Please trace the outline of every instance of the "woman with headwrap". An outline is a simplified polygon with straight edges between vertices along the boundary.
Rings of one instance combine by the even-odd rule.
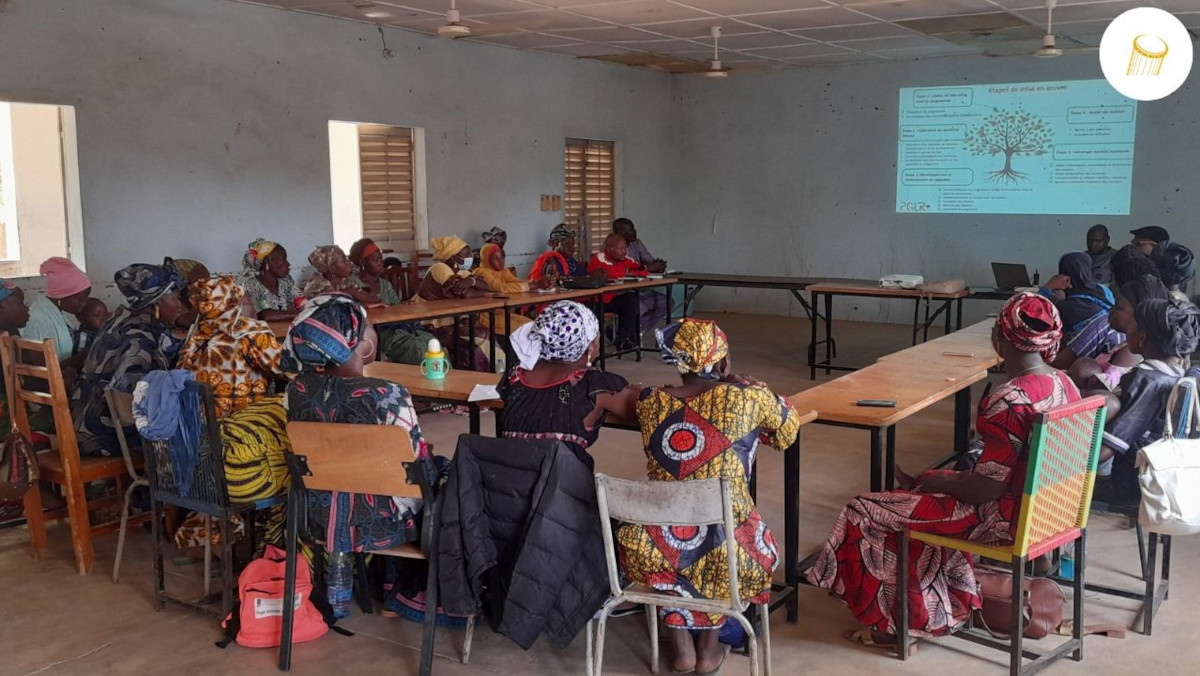
[[[290,266],[285,248],[277,243],[260,238],[249,244],[243,258],[243,274],[240,282],[258,313],[258,318],[267,321],[291,320],[296,314],[300,294],[290,274]]]
[[[1135,464],[1138,450],[1147,443],[1162,438],[1167,399],[1175,384],[1184,377],[1188,359],[1200,342],[1200,310],[1195,305],[1173,299],[1154,298],[1143,301],[1134,308],[1135,324],[1128,333],[1129,349],[1143,357],[1143,361],[1121,379],[1120,411],[1107,419],[1096,488],[1096,500],[1110,503],[1139,504],[1140,492]]]
[[[305,284],[302,294],[308,300],[321,294],[334,293],[342,293],[350,296],[364,305],[381,305],[379,297],[360,288],[354,279],[354,266],[343,250],[338,245],[325,245],[316,247],[308,256],[308,263],[318,272]]]
[[[759,442],[783,450],[796,441],[799,430],[798,414],[787,401],[762,385],[727,381],[730,363],[728,339],[714,322],[687,319],[656,331],[664,361],[677,367],[682,385],[643,389],[636,406],[651,481],[685,481],[694,479],[723,478],[731,480],[733,517],[738,535],[738,588],[744,602],[762,603],[770,594],[772,572],[780,560],[775,539],[761,519],[748,488]],[[624,524],[616,531],[625,573],[631,581],[652,586],[656,590],[689,597],[730,598],[725,537],[731,536],[714,527],[694,529]],[[664,607],[659,614],[671,634],[674,669],[680,673],[710,673],[720,668],[726,656],[717,639],[726,617]],[[695,641],[688,630],[702,630]]]
[[[1086,252],[1075,252],[1064,255],[1059,262],[1059,274],[1051,278],[1041,290],[1042,295],[1051,298],[1055,303],[1063,323],[1064,333],[1068,340],[1095,318],[1106,315],[1115,302],[1112,292],[1106,287],[1095,281],[1092,270],[1092,260]]]
[[[377,298],[385,306],[399,305],[402,301],[399,294],[384,272],[384,263],[381,249],[369,237],[358,241],[351,247],[349,258],[355,266],[355,273],[351,278],[352,283]],[[428,342],[435,337],[432,333],[425,331],[419,323],[408,322],[399,324],[390,324],[379,330],[379,351],[389,362],[419,365],[423,359]]]
[[[423,438],[409,392],[402,385],[363,376],[363,367],[375,359],[377,334],[368,322],[366,311],[358,302],[344,295],[330,294],[313,298],[295,318],[285,341],[284,369],[300,373],[286,389],[284,401],[288,421],[389,425],[402,428],[409,434],[414,450],[433,476],[433,466],[427,443]],[[308,491],[309,522],[326,531],[326,548],[333,553],[387,548],[417,539],[417,519],[421,506],[419,500],[389,496]]]
[[[592,368],[591,363],[599,353],[599,324],[593,312],[575,301],[559,301],[547,306],[534,321],[514,331],[511,343],[519,361],[501,381],[498,389],[504,404],[504,437],[519,439],[558,439],[592,463],[585,451],[597,441],[603,423],[609,416],[627,422],[634,421],[633,409],[640,387],[632,387],[624,377]]]
[[[828,589],[848,606],[863,628],[844,632],[844,638],[863,645],[893,649],[897,604],[880,602],[897,597],[896,532],[907,529],[998,545],[1011,543],[1025,481],[1029,436],[1035,419],[1043,412],[1080,399],[1078,389],[1065,374],[1049,366],[1061,340],[1062,324],[1054,305],[1042,295],[1019,292],[1002,309],[992,333],[993,346],[1003,359],[1008,379],[980,402],[976,426],[984,447],[975,468],[967,471],[927,471],[914,478],[895,468],[899,490],[863,494],[850,501],[836,521],[812,568],[805,575],[813,585]],[[911,541],[910,570],[909,626],[915,636],[941,636],[958,629],[981,604],[970,558],[962,552]]]
[[[77,334],[80,328],[79,322],[75,315],[83,310],[92,290],[91,280],[70,260],[62,257],[52,257],[42,263],[39,270],[46,283],[46,292],[29,306],[29,322],[20,331],[21,337],[33,340],[54,339],[59,362],[66,368],[77,369],[83,365],[84,355],[74,355]]]
[[[183,281],[183,290],[179,296],[185,309],[176,319],[174,324],[177,328],[190,329],[197,318],[196,308],[189,297],[188,290],[192,283],[210,277],[211,273],[204,264],[194,259],[172,258],[166,258],[178,269]]]
[[[530,272],[529,279],[535,280],[547,277],[553,279],[561,277],[580,277],[588,275],[587,264],[576,257],[577,251],[576,232],[564,223],[560,223],[552,229],[549,240],[550,251],[543,253],[534,263]]]
[[[419,285],[415,300],[419,302],[461,298],[484,297],[492,293],[486,281],[471,274],[469,270],[473,261],[471,249],[462,238],[455,236],[433,237],[430,242],[435,262],[429,269]],[[489,332],[482,322],[476,322],[476,333],[472,340],[468,338],[467,322],[462,320],[456,332],[454,319],[444,318],[429,322],[425,327],[441,340],[456,368],[488,372],[491,368],[490,361],[480,345],[487,340]],[[455,349],[456,334],[462,343],[459,349]]]
[[[132,392],[138,381],[149,371],[172,368],[180,344],[172,332],[172,322],[183,310],[179,297],[183,281],[173,264],[166,260],[163,265],[135,264],[119,270],[114,276],[116,286],[126,300],[105,323],[89,350],[79,377],[72,387],[70,396],[71,412],[81,455],[118,455],[120,450],[104,394],[107,387],[123,392]]]
[[[1116,390],[1122,377],[1141,361],[1141,357],[1130,350],[1126,336],[1137,328],[1134,310],[1143,302],[1150,299],[1166,299],[1171,296],[1158,277],[1147,275],[1126,283],[1118,289],[1115,305],[1108,315],[1095,320],[1073,338],[1054,361],[1056,368],[1068,368],[1068,373],[1085,395],[1110,393]],[[1114,416],[1119,407],[1115,399],[1110,397],[1108,416]],[[1096,326],[1102,320],[1105,326]]]
[[[1195,275],[1195,261],[1192,251],[1187,247],[1179,243],[1168,241],[1156,246],[1151,258],[1158,268],[1160,278],[1171,293],[1172,297],[1183,302],[1191,302],[1183,289]]]

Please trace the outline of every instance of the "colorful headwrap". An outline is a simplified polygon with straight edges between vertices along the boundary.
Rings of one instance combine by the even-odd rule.
[[[283,369],[292,372],[311,371],[340,366],[349,361],[356,347],[363,337],[367,326],[367,314],[362,305],[349,296],[338,294],[327,294],[311,299],[294,320],[284,343]]]
[[[0,279],[0,302],[12,295],[19,287],[11,281]]]
[[[493,252],[502,248],[498,245],[493,243],[488,243],[483,246],[480,253],[480,266],[483,267],[490,268],[490,257]]]
[[[533,368],[541,358],[548,361],[573,362],[580,360],[599,333],[599,325],[594,313],[577,302],[566,300],[553,303],[542,310],[535,321],[524,325],[512,333],[511,343],[519,359],[521,367],[527,370]]]
[[[1200,341],[1200,309],[1191,303],[1178,300],[1149,299],[1139,304],[1135,310],[1135,316],[1138,326],[1145,335],[1149,343],[1171,357],[1185,357],[1195,352]]]
[[[1024,292],[1015,295],[1007,301],[1001,310],[997,320],[1002,335],[1017,349],[1024,352],[1041,354],[1046,362],[1052,361],[1057,354],[1063,336],[1061,319],[1057,310],[1050,300],[1036,293]]]
[[[362,261],[368,258],[375,253],[382,253],[381,248],[371,239],[365,238],[357,241],[351,248],[349,253],[349,257],[352,263],[356,265],[361,265]]]
[[[115,273],[114,280],[119,291],[125,296],[129,309],[137,311],[147,307],[169,294],[181,291],[183,287],[183,281],[179,271],[168,258],[163,265],[135,264],[128,266]]]
[[[555,247],[563,241],[572,240],[577,237],[575,230],[569,227],[565,223],[561,223],[552,229],[549,239],[550,246]]]
[[[691,319],[689,318],[656,330],[662,358],[665,363],[674,365],[680,374],[694,374],[705,379],[717,379],[720,375],[714,372],[714,367],[722,361],[729,353],[728,339],[724,333],[713,321]]]
[[[190,284],[202,278],[200,277],[193,278],[194,273],[205,272],[207,268],[200,262],[192,259],[176,258],[170,259],[179,271],[186,284]]]
[[[308,262],[322,275],[326,274],[337,260],[341,258],[346,258],[346,255],[338,245],[324,245],[316,247],[308,256]]]
[[[246,252],[243,258],[243,266],[246,271],[256,275],[261,272],[265,264],[266,259],[279,245],[275,242],[259,238],[249,244]]]
[[[270,327],[265,322],[242,316],[242,301],[245,295],[245,291],[232,276],[221,275],[196,281],[188,286],[189,297],[200,317],[195,330],[211,335],[224,334],[237,338],[270,331]]]
[[[432,249],[434,259],[438,261],[446,261],[461,252],[467,245],[463,239],[457,236],[433,237],[430,242]]]
[[[483,233],[481,237],[483,242],[489,244],[496,244],[502,246],[507,242],[507,235],[506,231],[498,227],[494,227]]]

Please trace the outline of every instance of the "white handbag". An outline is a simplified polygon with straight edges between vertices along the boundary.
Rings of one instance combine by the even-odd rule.
[[[1195,424],[1200,424],[1200,399],[1197,395],[1197,384],[1194,378],[1183,378],[1176,384],[1168,398],[1163,438],[1144,447],[1138,451],[1137,465],[1142,496],[1138,521],[1150,531],[1166,535],[1187,535],[1200,533],[1200,439],[1190,439],[1188,434]],[[1177,427],[1174,423],[1172,413],[1182,403],[1181,418]]]

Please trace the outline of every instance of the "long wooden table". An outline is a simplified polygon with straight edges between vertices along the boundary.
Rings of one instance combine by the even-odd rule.
[[[952,325],[961,329],[963,300],[970,295],[969,289],[951,293],[929,293],[914,289],[880,288],[878,283],[858,280],[814,284],[807,287],[811,301],[811,340],[807,351],[810,379],[815,380],[818,368],[824,368],[827,375],[831,370],[854,371],[854,367],[835,365],[832,360],[836,355],[836,344],[832,334],[833,296],[865,297],[887,299],[910,299],[914,301],[913,329],[912,344],[916,346],[918,335],[923,334],[923,339],[928,339],[929,328],[939,316],[944,316],[946,334],[950,334]],[[823,340],[818,340],[818,319],[824,319],[825,328]],[[824,359],[818,361],[817,352],[820,345],[824,345]],[[931,314],[931,306],[934,301],[940,301],[938,308]],[[822,296],[824,300],[822,312],[819,308]],[[922,304],[925,310],[923,322],[921,318]]]
[[[480,434],[481,423],[480,406],[484,405],[496,411],[504,406],[502,400],[468,401],[471,392],[479,385],[494,387],[499,383],[499,374],[453,369],[447,372],[443,380],[430,380],[423,375],[419,366],[386,362],[375,362],[364,367],[364,376],[376,378],[403,385],[412,396],[459,405],[466,405],[469,409],[469,432],[474,435]],[[502,420],[498,413],[496,419],[496,435],[500,436]]]
[[[785,605],[787,622],[793,624],[798,621],[798,586],[801,580],[800,569],[800,516],[801,496],[800,489],[801,449],[800,432],[798,432],[796,442],[784,450],[784,485],[785,519],[783,538],[784,548],[785,582],[783,586],[772,584],[772,590],[779,593],[777,598],[774,592],[768,609],[773,611],[781,605]],[[814,410],[796,407],[800,413],[799,421],[802,431],[804,426],[818,419],[818,413]],[[756,488],[757,480],[752,478],[752,496]],[[756,478],[757,462],[752,476]]]

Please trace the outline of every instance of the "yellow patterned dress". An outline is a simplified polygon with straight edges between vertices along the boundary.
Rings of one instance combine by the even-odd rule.
[[[749,492],[748,481],[759,441],[781,450],[795,442],[799,429],[798,415],[787,401],[765,388],[723,383],[695,397],[686,400],[673,396],[668,389],[652,388],[643,391],[636,409],[643,436],[650,480],[677,481],[725,477],[731,480],[736,542],[738,546],[738,582],[741,599],[762,602],[769,596],[772,572],[780,559],[775,539],[761,519]],[[629,580],[686,597],[730,598],[724,527],[656,527],[625,524],[616,530],[623,567]],[[664,622],[672,628],[705,629],[719,628],[724,623],[724,616],[692,613],[686,610],[665,608],[661,611]]]

